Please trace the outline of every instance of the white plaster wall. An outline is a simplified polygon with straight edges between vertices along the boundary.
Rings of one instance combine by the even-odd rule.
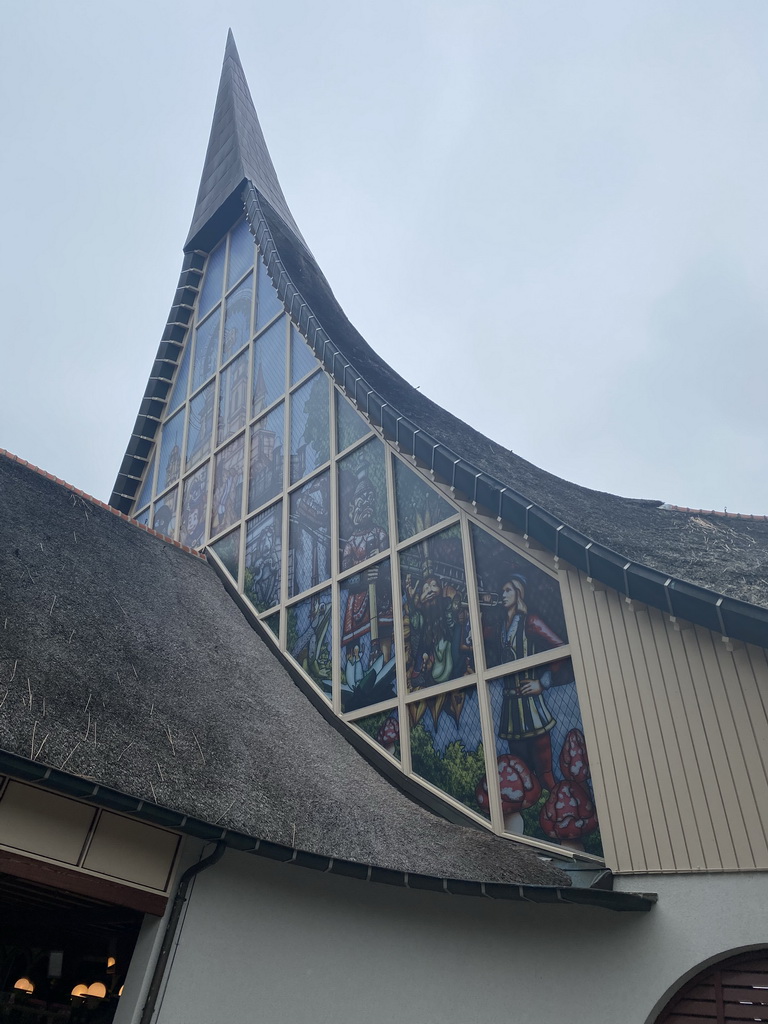
[[[736,949],[768,942],[765,908],[768,880],[766,875],[648,876],[621,879],[621,888],[660,892],[660,903],[649,913],[618,913],[590,908],[520,904],[416,892],[333,877],[228,851],[221,863],[197,878],[157,1020],[158,1024],[358,1024],[478,1024],[506,1022],[525,1024],[646,1024],[683,976],[692,974],[701,963]]]

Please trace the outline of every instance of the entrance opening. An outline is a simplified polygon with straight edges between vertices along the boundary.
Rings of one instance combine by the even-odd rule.
[[[140,912],[0,873],[0,1024],[109,1024],[113,1019],[143,917]]]
[[[657,1019],[656,1024],[742,1024],[746,1022],[768,1022],[768,949],[759,949],[730,958],[710,967],[688,982],[670,1001]]]

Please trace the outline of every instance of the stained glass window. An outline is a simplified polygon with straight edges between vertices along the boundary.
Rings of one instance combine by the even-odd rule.
[[[341,452],[370,431],[370,427],[341,394],[336,392],[337,451]]]
[[[248,368],[248,352],[243,352],[221,373],[220,382],[219,405],[217,432],[217,443],[220,444],[245,426],[247,411]]]
[[[167,421],[163,428],[156,490],[160,492],[175,483],[179,478],[181,470],[181,457],[185,416],[183,410]]]
[[[280,612],[276,612],[262,619],[265,626],[274,634],[275,638],[279,638],[280,620]]]
[[[181,521],[180,542],[190,547],[196,547],[202,544],[205,538],[205,526],[208,491],[208,483],[209,467],[206,463],[184,482]]]
[[[239,568],[240,534],[240,527],[239,527],[212,545],[212,549],[220,559],[222,563],[230,575],[234,580],[238,580]]]
[[[255,242],[247,221],[242,221],[231,231],[230,243],[229,265],[227,279],[227,289],[231,288],[254,264]]]
[[[215,455],[214,483],[212,509],[211,533],[215,535],[233,524],[241,518],[244,471],[244,447],[245,437],[242,435]]]
[[[355,565],[386,550],[389,546],[388,517],[384,446],[378,438],[374,438],[339,462],[339,529],[341,570],[350,569]]]
[[[178,488],[176,487],[155,503],[154,508],[153,529],[169,537],[175,537],[177,522],[177,512]]]
[[[226,362],[229,358],[241,349],[250,339],[251,310],[252,302],[253,279],[251,275],[239,285],[226,301],[225,312],[225,320],[222,350],[222,362]]]
[[[285,391],[285,320],[281,318],[261,337],[255,341],[251,415],[257,415],[273,403]]]
[[[332,691],[332,616],[331,590],[327,589],[289,607],[288,612],[287,637],[287,650],[322,692],[330,698]]]
[[[317,367],[318,363],[301,334],[291,324],[291,373],[290,380],[291,384],[295,384]]]
[[[144,512],[139,513],[134,517],[137,522],[143,525],[148,525],[150,516],[150,509],[148,508],[143,511]]]
[[[394,471],[399,539],[403,541],[439,523],[456,512],[442,496],[406,466],[400,459],[394,459]]]
[[[250,436],[250,466],[248,510],[252,511],[268,501],[282,491],[283,485],[284,413],[284,404],[282,403],[251,427]]]
[[[152,494],[155,456],[154,451],[145,470],[141,488],[135,500],[135,507],[139,509],[143,508],[149,501]]]
[[[198,318],[202,317],[218,302],[221,297],[224,269],[226,246],[224,241],[208,256],[198,307]]]
[[[260,330],[284,308],[263,263],[258,262],[258,288],[255,330]]]
[[[391,699],[396,696],[396,660],[394,648],[394,622],[390,562],[388,558],[381,562],[349,577],[340,583],[341,657],[341,691],[342,711],[349,712]]]
[[[192,388],[193,392],[213,374],[218,364],[219,340],[219,330],[221,318],[221,309],[219,308],[202,324],[196,330],[194,361],[192,371]]]
[[[282,535],[281,512],[281,502],[252,518],[247,525],[245,560],[244,593],[258,612],[264,611],[278,604],[280,599]]]
[[[399,761],[401,757],[399,714],[397,707],[379,712],[375,714],[354,720],[354,724],[370,736],[384,750]]]
[[[187,341],[177,370],[169,400],[168,401],[167,410],[169,414],[174,412],[182,402],[186,400],[188,392],[189,372],[192,345],[191,342],[191,335],[188,335]]]
[[[293,492],[290,497],[290,535],[288,581],[289,596],[296,595],[330,578],[330,533],[329,474],[325,472],[314,478]]]
[[[211,382],[208,386],[193,399],[190,404],[190,411],[185,466],[190,467],[209,454],[211,447],[214,412],[215,382]]]
[[[328,380],[324,373],[318,373],[293,393],[291,403],[291,483],[295,482],[310,473],[328,460],[330,455],[329,418],[329,391]]]

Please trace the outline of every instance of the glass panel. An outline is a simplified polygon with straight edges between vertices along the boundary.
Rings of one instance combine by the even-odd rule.
[[[455,514],[455,509],[434,489],[398,459],[394,459],[394,471],[399,540],[403,541]]]
[[[217,435],[217,443],[220,444],[245,426],[247,402],[248,353],[244,352],[221,373]]]
[[[286,345],[285,320],[281,319],[256,341],[254,347],[254,359],[252,415],[257,415],[275,401],[285,391],[285,351]]]
[[[241,221],[232,231],[230,237],[230,245],[229,264],[227,280],[227,290],[254,264],[255,242],[247,221]]]
[[[258,611],[263,611],[276,605],[280,599],[281,565],[281,501],[252,519],[247,526],[245,560],[244,593]]]
[[[180,540],[184,544],[191,547],[197,547],[203,543],[205,536],[205,524],[208,490],[208,462],[184,482]]]
[[[408,705],[411,731],[410,735],[413,770],[432,784],[486,818],[490,817],[487,787],[484,795],[482,788],[486,775],[479,706],[476,687],[472,686]]]
[[[149,525],[150,509],[148,508],[142,512],[133,517],[137,523],[145,525]]]
[[[317,367],[318,363],[308,345],[300,333],[296,330],[295,326],[291,324],[291,375],[290,382],[292,386]]]
[[[253,280],[252,276],[248,276],[226,300],[225,321],[223,340],[222,362],[225,362],[249,341],[251,334],[250,330]]]
[[[472,530],[478,593],[483,629],[483,640],[487,666],[492,667],[561,646],[567,639],[559,583],[501,542],[473,525]]]
[[[134,508],[139,509],[143,508],[149,501],[151,497],[154,471],[155,454],[154,449],[152,455],[146,468],[142,485],[134,504]]]
[[[335,392],[336,398],[336,409],[337,439],[338,451],[341,452],[369,432],[370,428],[349,402],[339,392]]]
[[[244,474],[244,448],[245,436],[241,435],[238,439],[234,441],[215,456],[214,486],[212,512],[211,534],[216,535],[241,518]]]
[[[187,449],[185,466],[189,467],[207,455],[211,449],[214,412],[215,382],[211,382],[208,386],[193,399],[190,404],[190,417],[187,441]]]
[[[388,753],[400,761],[401,755],[399,721],[399,713],[397,708],[391,710],[383,711],[376,714],[355,720],[354,725],[360,728],[370,736]]]
[[[602,850],[595,810],[590,771],[571,659],[565,658],[555,662],[493,681],[488,684],[494,729],[505,826],[506,831],[552,842],[601,856]]]
[[[212,549],[220,559],[233,580],[238,581],[239,565],[240,537],[240,526],[225,537],[212,545]]]
[[[171,538],[175,537],[177,525],[177,510],[178,488],[176,487],[154,504],[154,512],[153,529]]]
[[[258,289],[255,330],[258,331],[284,309],[281,302],[263,263],[258,260]]]
[[[283,479],[284,403],[282,403],[251,427],[250,469],[248,510],[252,511],[282,491]]]
[[[288,583],[289,597],[298,594],[330,578],[330,520],[329,497],[329,473],[325,472],[294,491],[290,497],[290,543],[288,569]]]
[[[349,712],[396,697],[396,672],[393,639],[393,615],[390,560],[386,560],[346,579],[340,585],[341,653],[341,689],[342,711]]]
[[[199,320],[221,299],[225,258],[225,246],[222,242],[208,257],[204,278],[198,305],[198,318]]]
[[[320,373],[300,387],[293,395],[291,401],[291,483],[300,479],[328,460],[330,456],[329,419],[329,383],[324,373]]]
[[[214,373],[218,365],[219,331],[221,312],[220,307],[205,323],[199,326],[196,331],[195,352],[192,376],[192,388],[193,392]]]
[[[167,407],[169,413],[174,412],[182,402],[186,399],[188,394],[189,368],[191,359],[192,341],[191,331],[187,337],[187,343],[182,354],[180,363],[177,369],[176,374]]]
[[[157,482],[157,491],[162,491],[178,480],[181,470],[181,456],[185,415],[182,411],[166,422],[163,426]]]
[[[339,526],[341,570],[345,570],[387,549],[389,545],[384,445],[377,437],[339,462]]]
[[[402,586],[402,608],[405,645],[407,688],[412,691],[470,674],[474,671],[474,664],[460,530],[458,524],[403,551],[399,557]]]
[[[331,591],[327,589],[288,608],[287,641],[287,650],[327,697],[331,698],[332,686],[332,624]]]
[[[262,620],[265,626],[274,634],[275,638],[279,638],[280,616],[280,612],[275,612]]]

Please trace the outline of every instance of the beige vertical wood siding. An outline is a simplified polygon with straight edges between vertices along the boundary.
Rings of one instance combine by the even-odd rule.
[[[684,623],[677,629],[661,611],[631,606],[615,591],[594,588],[583,574],[571,569],[561,573],[564,604],[608,867],[620,872],[768,870],[768,652],[761,647],[739,645],[731,652],[718,634]]]

